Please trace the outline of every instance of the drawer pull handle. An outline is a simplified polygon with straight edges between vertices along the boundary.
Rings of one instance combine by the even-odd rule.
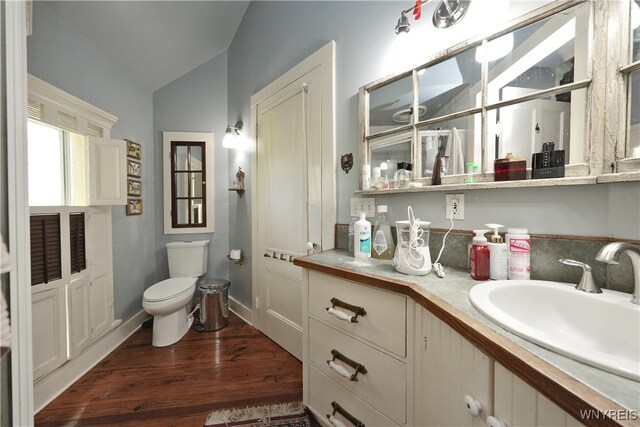
[[[367,371],[364,365],[358,363],[352,360],[341,354],[341,353],[334,349],[331,353],[333,357],[331,360],[326,360],[330,368],[335,370],[337,373],[353,382],[358,382],[357,376],[359,373],[366,374]],[[348,370],[342,366],[335,363],[336,358],[337,359],[345,363],[356,370],[351,375]]]
[[[336,427],[346,427],[346,425],[339,420],[334,417],[336,412],[340,414],[344,417],[356,427],[365,427],[365,424],[349,413],[336,402],[334,401],[330,404],[333,408],[333,413],[326,415],[330,422],[332,424]]]
[[[333,315],[341,320],[347,321],[351,323],[358,323],[357,316],[364,316],[367,314],[364,308],[352,305],[342,301],[334,297],[330,301],[332,306],[326,309],[328,313]],[[350,316],[342,311],[334,309],[336,307],[340,307],[353,312],[356,316]]]

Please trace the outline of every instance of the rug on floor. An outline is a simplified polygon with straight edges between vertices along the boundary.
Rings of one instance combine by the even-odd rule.
[[[311,427],[316,424],[312,422],[310,416],[305,410],[305,405],[301,402],[292,402],[279,404],[233,409],[221,410],[213,412],[208,416],[205,422],[204,426],[223,427]]]

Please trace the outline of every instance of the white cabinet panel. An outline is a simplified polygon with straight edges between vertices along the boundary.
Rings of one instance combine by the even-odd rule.
[[[375,409],[350,393],[314,368],[314,366],[309,368],[310,373],[309,377],[310,385],[310,405],[317,414],[326,422],[327,416],[333,413],[332,401],[338,404],[351,415],[368,427],[380,426],[385,427],[398,426]],[[351,426],[353,425],[347,418],[337,413],[335,417],[346,426]]]
[[[33,354],[34,380],[50,372],[68,360],[67,349],[66,318],[66,300],[63,286],[32,294],[33,343]]]
[[[495,391],[494,416],[508,426],[524,425],[529,426],[546,426],[563,427],[582,425],[565,411],[553,403],[500,364],[495,362],[495,381],[494,385]]]
[[[126,205],[126,177],[127,173],[126,154],[126,146],[125,141],[121,140],[103,139],[99,138],[89,137],[87,147],[89,162],[88,174],[89,186],[89,205]]]
[[[91,337],[89,297],[90,291],[90,282],[87,274],[72,280],[69,289],[69,310],[70,332],[70,341],[71,358],[75,357],[89,342]]]
[[[459,334],[426,310],[420,308],[422,319],[422,342],[417,347],[422,346],[419,357],[421,365],[419,400],[416,404],[420,425],[431,426],[485,426],[484,419],[492,414],[493,404],[493,360],[477,349]],[[465,404],[465,399],[467,395],[480,402],[482,407],[478,416],[471,416]]]
[[[111,312],[111,306],[107,303],[108,299],[110,285],[106,273],[94,278],[90,287],[90,305],[91,331],[92,335],[96,337],[109,327],[112,315]]]
[[[313,319],[309,319],[310,350],[309,355],[311,364],[321,372],[371,405],[402,424],[406,423],[407,377],[407,368],[406,364],[398,360]],[[357,374],[357,381],[352,381],[331,368],[327,362],[333,359],[332,351],[336,351],[351,360],[363,366],[367,372]],[[356,369],[338,358],[334,363],[346,369],[350,375],[354,373]]]
[[[406,357],[406,324],[407,320],[406,311],[407,302],[405,296],[370,287],[316,272],[309,271],[309,315],[338,328],[363,338],[370,342],[394,353],[402,357]],[[358,316],[357,323],[351,323],[340,319],[328,312],[327,308],[332,306],[332,298],[356,306],[361,307],[366,311],[366,315]],[[339,307],[334,307],[338,310],[353,316],[352,311]]]

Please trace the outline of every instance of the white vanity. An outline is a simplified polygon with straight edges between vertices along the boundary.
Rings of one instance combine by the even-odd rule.
[[[605,372],[552,352],[511,334],[482,316],[468,301],[468,291],[476,283],[464,272],[447,269],[447,278],[441,279],[434,276],[412,277],[396,273],[390,263],[375,261],[368,265],[356,264],[346,251],[334,250],[297,259],[296,264],[305,268],[306,283],[304,299],[304,401],[317,417],[329,423],[328,415],[335,418],[334,425],[379,426],[420,426],[445,425],[468,426],[510,426],[637,425],[640,408],[640,383]],[[591,410],[615,415],[609,419],[586,419]]]

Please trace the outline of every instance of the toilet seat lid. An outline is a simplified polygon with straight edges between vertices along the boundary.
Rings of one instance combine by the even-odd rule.
[[[170,278],[153,285],[146,290],[143,295],[144,300],[149,301],[161,301],[169,299],[183,293],[193,287],[196,282],[197,278]]]

